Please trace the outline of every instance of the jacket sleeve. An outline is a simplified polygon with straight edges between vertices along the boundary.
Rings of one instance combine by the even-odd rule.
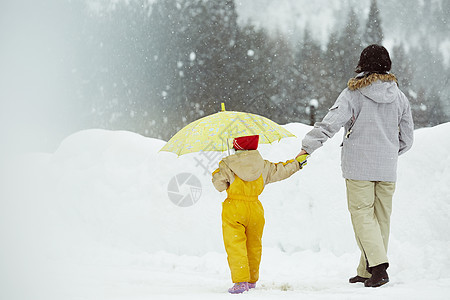
[[[398,154],[400,155],[404,153],[409,150],[412,146],[414,138],[413,133],[414,135],[414,125],[411,110],[411,108],[408,100],[406,99],[407,106],[401,117],[401,119],[399,125],[399,150]]]
[[[316,122],[313,129],[307,133],[302,142],[302,147],[308,154],[312,154],[316,150],[322,146],[328,139],[333,137],[352,117],[352,109],[349,102],[349,92],[346,88],[339,96],[335,103],[329,110],[327,114],[321,122]]]
[[[212,174],[212,182],[215,188],[220,192],[225,191],[234,180],[234,174],[228,166],[222,161],[219,164],[219,168],[216,169]]]
[[[266,184],[286,179],[299,170],[300,170],[299,163],[294,159],[285,162],[275,163],[270,162],[266,160],[264,162],[263,177],[265,185]]]

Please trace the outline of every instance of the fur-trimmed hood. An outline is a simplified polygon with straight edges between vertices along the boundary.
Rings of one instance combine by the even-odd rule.
[[[360,92],[365,96],[370,99],[378,103],[391,103],[396,99],[398,91],[397,82],[395,75],[391,74],[380,74],[374,73],[369,75],[360,74],[356,77],[349,80],[348,83],[348,89],[352,91],[358,90]]]

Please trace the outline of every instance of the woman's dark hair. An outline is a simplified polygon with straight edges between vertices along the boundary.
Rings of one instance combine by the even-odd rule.
[[[388,52],[384,46],[373,44],[366,47],[361,53],[359,61],[357,66],[355,72],[359,73],[363,72],[380,73],[386,73],[390,71],[391,67],[391,60]]]

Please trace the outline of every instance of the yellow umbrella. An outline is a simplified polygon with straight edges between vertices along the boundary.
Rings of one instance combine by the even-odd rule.
[[[254,114],[242,112],[230,111],[225,111],[224,103],[222,103],[222,111],[199,119],[189,124],[183,128],[172,137],[160,151],[164,151],[173,152],[180,156],[184,154],[203,151],[225,151],[231,148],[233,139],[237,137],[251,135],[260,135],[259,143],[271,143],[286,137],[295,137],[293,134],[276,123],[267,118]]]

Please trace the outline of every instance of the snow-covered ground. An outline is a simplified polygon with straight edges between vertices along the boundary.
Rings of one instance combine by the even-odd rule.
[[[221,235],[221,202],[226,194],[214,191],[209,174],[215,167],[220,157],[192,154],[178,157],[174,154],[159,151],[165,141],[142,137],[134,133],[97,130],[81,131],[66,138],[55,153],[36,153],[7,159],[7,165],[1,168],[0,215],[0,299],[10,300],[123,299],[223,299],[233,297],[268,299],[407,299],[448,299],[450,291],[450,122],[436,127],[416,130],[414,147],[399,160],[399,176],[394,200],[389,255],[391,266],[388,270],[392,282],[380,288],[364,288],[362,284],[348,284],[348,278],[354,275],[359,256],[347,209],[344,183],[340,171],[340,144],[342,131],[310,157],[308,166],[285,181],[268,185],[261,197],[266,216],[260,279],[256,289],[242,295],[228,295],[227,290],[231,282]],[[298,138],[288,138],[272,145],[261,145],[260,150],[265,158],[277,162],[294,157],[300,150],[301,139],[311,127],[301,124],[287,124],[286,128],[294,133]],[[201,195],[197,192],[198,202],[188,207],[177,206],[172,201],[174,188],[172,178],[181,173],[193,174],[200,181]],[[179,195],[189,195],[189,186],[180,186]]]

